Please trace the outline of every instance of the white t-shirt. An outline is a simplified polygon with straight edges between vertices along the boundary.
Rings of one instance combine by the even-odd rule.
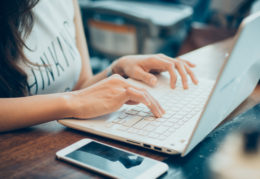
[[[24,48],[25,56],[32,62],[39,65],[38,66],[28,65],[24,64],[21,60],[19,64],[28,76],[28,88],[31,95],[69,91],[73,89],[79,78],[81,70],[81,58],[76,46],[74,16],[73,0],[40,0],[38,4],[33,9],[34,18],[35,22],[32,31],[29,36],[25,39],[25,43],[31,50]]]

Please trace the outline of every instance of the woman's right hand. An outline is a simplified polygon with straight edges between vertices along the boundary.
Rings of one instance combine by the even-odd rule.
[[[114,75],[97,83],[90,87],[81,90],[69,92],[70,105],[72,106],[72,110],[71,117],[84,119],[85,118],[91,118],[107,114],[113,112],[117,110],[124,104],[135,104],[142,103],[147,106],[156,117],[161,117],[165,112],[157,101],[144,89],[138,88],[130,84],[123,78],[119,75]]]

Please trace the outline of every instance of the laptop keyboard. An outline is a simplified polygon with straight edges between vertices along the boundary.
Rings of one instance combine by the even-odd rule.
[[[199,113],[201,113],[206,101],[213,86],[212,82],[204,81],[206,82],[200,81],[199,85],[189,84],[189,90],[183,90],[181,82],[177,82],[175,90],[167,89],[168,90],[163,89],[157,91],[159,95],[156,98],[162,106],[166,112],[161,118],[155,118],[148,108],[145,105],[141,104],[134,106],[129,105],[126,109],[121,112],[119,116],[108,123],[107,127],[112,127],[124,132],[137,134],[138,135],[156,139],[161,140],[165,139],[179,129],[192,118]]]

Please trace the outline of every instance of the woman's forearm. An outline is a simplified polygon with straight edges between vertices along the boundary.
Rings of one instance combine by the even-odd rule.
[[[85,81],[80,87],[79,85],[79,89],[82,89],[90,86],[108,77],[108,74],[112,72],[110,72],[110,67],[108,67],[108,68],[101,72],[96,75],[92,76],[89,80]]]
[[[37,124],[68,117],[71,117],[71,110],[69,100],[69,96],[64,93],[56,93],[58,94],[43,95],[15,98],[0,98],[0,132],[7,131],[28,126],[31,126]]]

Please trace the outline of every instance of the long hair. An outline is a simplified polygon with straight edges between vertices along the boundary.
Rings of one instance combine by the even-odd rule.
[[[32,8],[37,4],[39,0],[1,0],[0,3],[0,97],[19,97],[27,95],[28,92],[27,87],[27,76],[25,72],[18,66],[17,61],[19,60],[28,61],[23,52],[23,48],[27,48],[23,40],[29,35],[32,29],[33,25],[33,19]]]

